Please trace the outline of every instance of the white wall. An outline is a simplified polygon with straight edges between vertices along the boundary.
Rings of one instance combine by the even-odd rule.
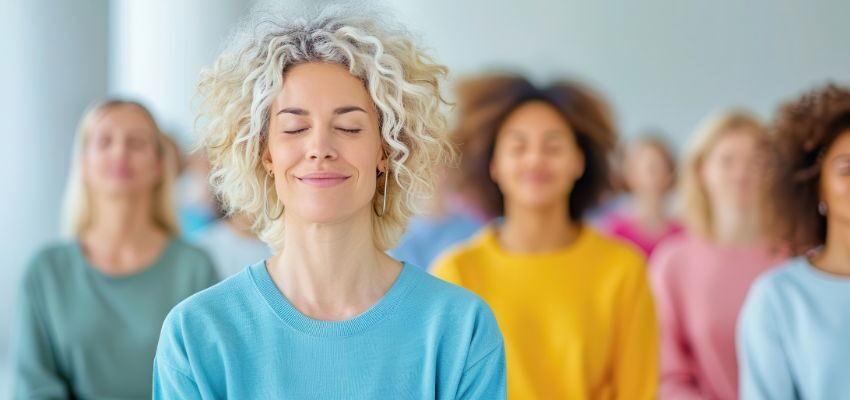
[[[513,67],[539,78],[567,75],[586,79],[607,94],[617,110],[621,127],[627,136],[649,127],[658,127],[667,132],[677,147],[681,147],[696,125],[707,113],[729,105],[745,105],[767,118],[778,102],[813,84],[834,78],[850,84],[850,53],[847,49],[847,40],[850,36],[850,1],[802,1],[791,0],[753,1],[724,0],[704,1],[648,0],[633,2],[557,0],[490,1],[486,0],[396,0],[395,4],[400,16],[458,76],[494,67]]]
[[[152,109],[162,129],[176,137],[185,146],[189,144],[192,130],[194,115],[192,104],[194,91],[201,69],[211,65],[222,49],[223,41],[241,18],[248,13],[253,0],[113,0],[111,12],[110,75],[110,91],[116,94],[141,100]]]
[[[555,0],[526,0],[518,2],[474,0],[389,0],[400,16],[457,76],[495,67],[510,67],[526,71],[539,78],[566,75],[582,77],[606,92],[616,108],[624,133],[631,135],[646,127],[660,127],[681,147],[697,122],[708,112],[731,104],[746,105],[767,117],[777,102],[813,84],[833,78],[850,84],[850,53],[846,45],[850,32],[850,1],[724,0],[697,2],[650,0],[634,2]],[[94,0],[78,1],[14,0],[4,2],[0,20],[0,117],[2,189],[0,205],[0,250],[4,261],[0,269],[0,367],[7,353],[13,302],[22,269],[37,247],[56,236],[60,205],[74,127],[86,103],[111,91],[148,101],[166,129],[187,138],[192,126],[191,92],[200,67],[212,61],[229,29],[253,2],[246,0]],[[0,399],[8,388],[0,376]]]
[[[0,209],[0,244],[4,262],[0,269],[0,399],[7,398],[10,388],[7,365],[15,299],[22,272],[35,251],[47,242],[58,238],[60,207],[70,156],[70,146],[78,120],[88,103],[111,93],[140,99],[150,105],[166,129],[184,137],[189,135],[192,118],[190,103],[193,87],[200,69],[214,60],[223,39],[239,18],[247,12],[252,3],[246,0],[92,0],[80,1],[15,0],[4,3],[0,19],[0,55],[0,130],[3,140],[0,150],[0,170],[3,176]]]
[[[107,90],[107,28],[108,0],[89,0],[78,2],[39,0],[14,0],[4,2],[0,16],[0,50],[3,60],[0,64],[0,134],[3,140],[0,149],[0,170],[3,178],[0,199],[0,253],[4,257],[0,269],[0,374],[8,357],[12,318],[19,279],[26,263],[38,247],[57,237],[59,210],[70,153],[70,145],[78,119],[88,102],[105,94]],[[0,375],[0,399],[8,394],[9,386]]]

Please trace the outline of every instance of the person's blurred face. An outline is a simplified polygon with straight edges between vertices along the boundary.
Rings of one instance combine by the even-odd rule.
[[[575,183],[584,173],[584,156],[576,141],[574,132],[563,116],[551,105],[542,101],[530,101],[514,109],[499,129],[490,169],[491,178],[497,183],[507,203],[511,202],[529,208],[551,207],[561,205],[565,206]]]
[[[822,164],[820,183],[820,193],[821,201],[825,202],[827,206],[828,224],[840,224],[845,225],[850,223],[850,130],[842,133],[833,143],[824,156]]]
[[[671,166],[664,153],[654,145],[645,143],[637,146],[628,154],[625,165],[624,174],[628,187],[635,196],[641,196],[657,198],[663,197],[671,187],[674,177],[674,173]]]
[[[89,191],[94,195],[117,196],[137,196],[151,193],[161,178],[163,169],[161,158],[159,154],[158,133],[153,123],[141,109],[132,105],[120,105],[107,108],[89,130],[85,139],[83,161],[84,178]]]
[[[344,220],[360,212],[373,212],[371,207],[377,184],[377,170],[385,170],[386,162],[382,148],[377,111],[363,83],[343,66],[337,64],[307,63],[292,67],[286,74],[282,90],[273,101],[269,123],[268,144],[263,157],[264,168],[273,170],[275,190],[285,206],[285,214],[313,222],[331,222]]]
[[[744,129],[730,131],[722,135],[707,152],[701,166],[701,177],[712,208],[722,207],[740,210],[751,210],[758,206],[764,183],[761,177],[764,173],[765,157],[764,150],[760,148],[760,142],[754,133]]]

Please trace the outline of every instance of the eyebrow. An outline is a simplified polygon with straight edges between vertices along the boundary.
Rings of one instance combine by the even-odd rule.
[[[287,113],[302,116],[310,115],[308,111],[304,109],[296,107],[288,107],[284,108],[277,112],[276,116]],[[338,115],[357,111],[367,113],[363,108],[356,106],[344,106],[336,108],[333,112],[333,114]]]

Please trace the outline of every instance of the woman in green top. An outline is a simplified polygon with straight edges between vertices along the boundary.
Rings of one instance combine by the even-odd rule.
[[[139,103],[109,99],[93,106],[83,117],[78,129],[65,200],[64,229],[69,240],[47,246],[36,254],[26,272],[20,292],[14,364],[15,399],[68,398],[151,399],[152,376],[151,368],[162,321],[171,308],[186,297],[213,284],[217,280],[212,263],[206,254],[178,238],[176,220],[171,191],[176,172],[176,158],[150,113]]]

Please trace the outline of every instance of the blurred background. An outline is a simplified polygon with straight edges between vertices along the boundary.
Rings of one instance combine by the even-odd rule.
[[[435,0],[397,0],[389,2],[402,22],[449,68],[453,79],[488,70],[509,69],[540,79],[564,76],[581,79],[602,91],[613,104],[622,137],[628,139],[647,129],[663,133],[675,150],[680,150],[699,121],[709,112],[732,105],[745,106],[766,119],[779,101],[825,80],[850,81],[850,56],[845,43],[850,34],[850,1],[733,1],[691,2],[652,0],[639,2],[526,0],[518,2]],[[0,42],[2,46],[0,105],[0,163],[3,176],[0,240],[4,262],[0,268],[0,398],[7,398],[11,325],[17,288],[23,269],[37,248],[58,237],[60,204],[70,158],[73,133],[86,104],[109,94],[139,99],[151,108],[164,130],[186,151],[192,146],[193,90],[200,70],[214,60],[229,32],[255,3],[247,0],[76,0],[5,0],[0,15]]]

